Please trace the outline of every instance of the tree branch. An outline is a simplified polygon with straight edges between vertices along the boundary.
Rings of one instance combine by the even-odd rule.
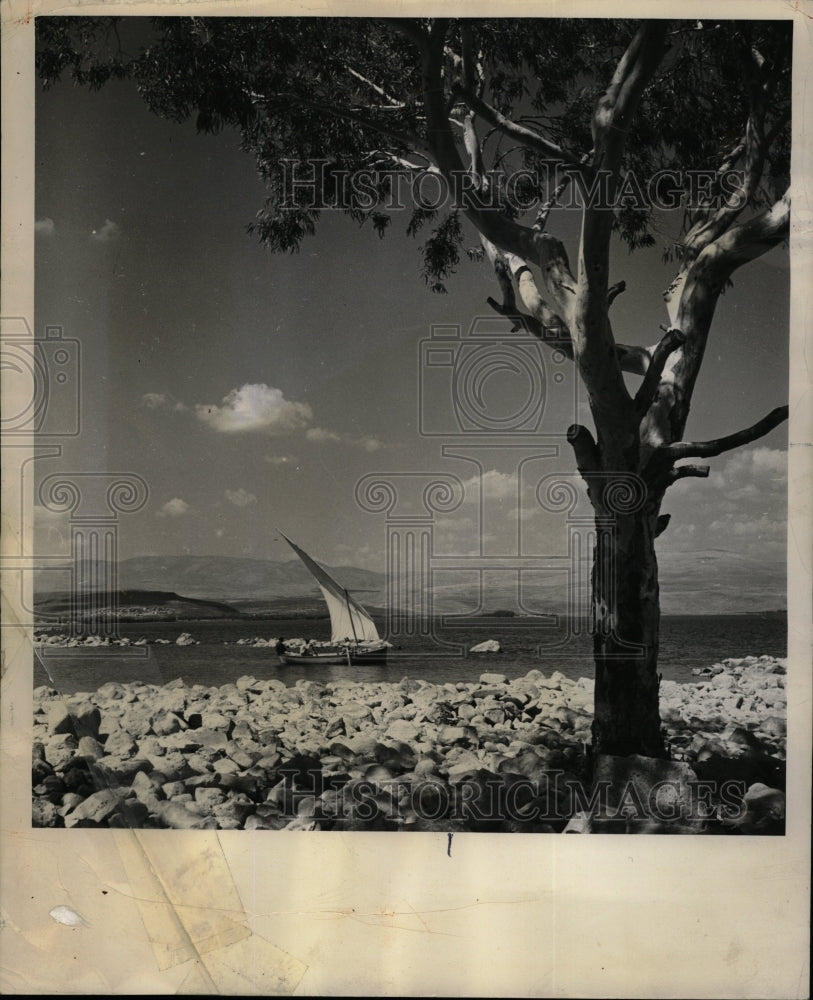
[[[708,478],[711,467],[703,465],[684,465],[672,469],[668,475],[669,485],[683,478]]]
[[[704,253],[711,251],[715,257],[726,266],[726,278],[742,265],[759,257],[788,238],[790,225],[790,195],[788,191],[772,207],[723,233]]]
[[[686,337],[681,331],[675,328],[670,328],[652,352],[650,362],[643,380],[634,398],[634,406],[639,416],[643,416],[648,410],[657,391],[665,365],[672,352],[685,343]]]
[[[428,35],[418,21],[414,19],[398,18],[380,18],[381,23],[393,29],[411,42],[423,52],[425,52],[428,45]]]
[[[580,163],[580,159],[538,133],[512,121],[479,97],[467,86],[457,85],[453,92],[464,101],[470,109],[474,111],[496,130],[518,141],[524,146],[537,152],[552,162],[565,164],[569,169],[584,170]]]
[[[300,94],[279,94],[270,99],[262,98],[267,107],[277,104],[293,104],[303,105],[331,117],[337,117],[354,123],[363,128],[382,134],[398,143],[402,149],[414,151],[424,155],[422,151],[426,143],[418,136],[412,133],[404,132],[384,122],[379,122],[356,111],[330,101],[317,101]]]
[[[788,418],[790,408],[786,405],[773,410],[754,425],[724,437],[703,442],[677,442],[658,450],[671,461],[692,457],[713,457],[758,439],[764,436]]]
[[[614,214],[604,205],[585,207],[582,221],[576,301],[570,325],[580,372],[590,395],[592,407],[598,407],[606,414],[624,412],[630,400],[622,375],[608,318],[609,250]],[[666,26],[663,21],[646,21],[640,26],[620,61],[607,91],[599,101],[593,116],[594,168],[608,174],[607,194],[611,203],[616,191],[626,138],[643,91],[662,57]]]
[[[433,24],[424,53],[422,65],[423,92],[427,121],[427,137],[435,161],[451,184],[455,184],[455,176],[461,176],[465,171],[451,128],[442,76],[445,34],[448,23],[445,19],[437,19]],[[516,253],[526,259],[535,259],[533,240],[533,230],[505,217],[498,210],[479,207],[472,204],[472,199],[468,199],[463,211],[483,236],[502,250]]]
[[[607,303],[608,307],[611,306],[615,299],[626,290],[626,282],[622,280],[612,285],[608,290]]]

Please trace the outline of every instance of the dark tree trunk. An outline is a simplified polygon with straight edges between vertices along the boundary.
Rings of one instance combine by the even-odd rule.
[[[634,754],[663,758],[668,756],[662,736],[659,709],[659,677],[657,672],[660,616],[657,562],[654,545],[656,515],[643,508],[633,513],[606,517],[597,513],[592,589],[594,622],[595,688],[595,712],[592,732],[594,752],[622,756]]]

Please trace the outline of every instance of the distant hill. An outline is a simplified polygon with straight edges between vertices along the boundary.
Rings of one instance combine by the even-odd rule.
[[[226,603],[183,597],[172,591],[138,590],[122,590],[97,595],[96,606],[100,608],[116,608],[118,620],[139,621],[228,618],[240,617],[240,610]],[[46,592],[35,595],[35,612],[42,621],[66,619],[70,614],[72,609],[72,597],[68,592]]]
[[[120,562],[117,583],[122,590],[172,593],[177,598],[232,604],[231,612],[248,615],[281,614],[325,615],[326,608],[315,581],[298,559],[278,561],[231,557],[185,556],[141,556]],[[747,553],[710,549],[699,552],[668,552],[660,560],[662,608],[664,614],[752,613],[783,606],[786,583],[785,561],[766,562],[752,558]],[[567,613],[567,584],[562,574],[525,570],[518,604],[517,583],[509,573],[493,573],[486,579],[482,603],[468,571],[458,577],[447,573],[434,578],[433,606],[435,614],[489,614],[511,611],[541,614]],[[351,566],[325,566],[329,573],[370,611],[387,607],[387,575]],[[49,591],[67,591],[70,581],[65,569],[54,572],[54,567],[34,573],[35,598],[39,604]],[[425,599],[418,599],[415,605],[426,607]],[[86,568],[83,579],[91,578]]]
[[[300,597],[321,598],[318,588],[312,577],[298,559],[283,562],[279,561],[213,556],[185,556],[144,556],[123,560],[118,567],[118,585],[123,590],[173,592],[188,597],[213,601],[282,599]],[[382,604],[385,587],[385,575],[349,566],[326,567],[331,575],[363,603]],[[37,594],[54,589],[53,569],[35,574],[34,587]],[[85,568],[79,580],[80,588],[91,575]]]

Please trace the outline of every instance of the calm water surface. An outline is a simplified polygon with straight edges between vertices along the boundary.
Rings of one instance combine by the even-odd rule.
[[[564,628],[543,627],[535,619],[476,619],[436,629],[436,634],[406,638],[391,652],[386,666],[281,666],[273,649],[234,645],[241,638],[329,638],[329,620],[234,620],[134,623],[121,624],[119,633],[133,641],[141,637],[170,639],[171,644],[129,648],[44,650],[35,659],[33,685],[48,684],[63,692],[92,691],[108,681],[143,681],[159,685],[180,677],[188,684],[223,685],[243,675],[279,678],[290,686],[303,676],[323,682],[342,680],[398,682],[405,676],[437,683],[475,681],[483,671],[496,671],[514,679],[535,668],[548,675],[557,669],[569,677],[592,676],[590,636],[567,634]],[[752,655],[787,656],[787,624],[784,615],[721,615],[717,616],[672,616],[663,618],[659,667],[664,678],[680,682],[697,681],[691,669],[706,666],[725,658]],[[503,653],[466,656],[460,651],[486,639],[497,639],[503,647]],[[200,644],[184,647],[173,644],[180,632],[189,632]]]

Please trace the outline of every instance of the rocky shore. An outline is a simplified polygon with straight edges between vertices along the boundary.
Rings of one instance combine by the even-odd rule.
[[[661,683],[661,710],[671,761],[590,756],[593,681],[534,671],[513,681],[498,673],[482,673],[479,682],[436,685],[405,677],[400,683],[299,681],[290,688],[277,679],[244,677],[218,688],[184,684],[106,683],[99,690],[65,697],[45,686],[34,691],[33,818],[34,826],[278,830],[388,830],[421,831],[781,833],[784,829],[785,717],[785,661],[765,656],[726,660],[703,671],[696,684]]]

